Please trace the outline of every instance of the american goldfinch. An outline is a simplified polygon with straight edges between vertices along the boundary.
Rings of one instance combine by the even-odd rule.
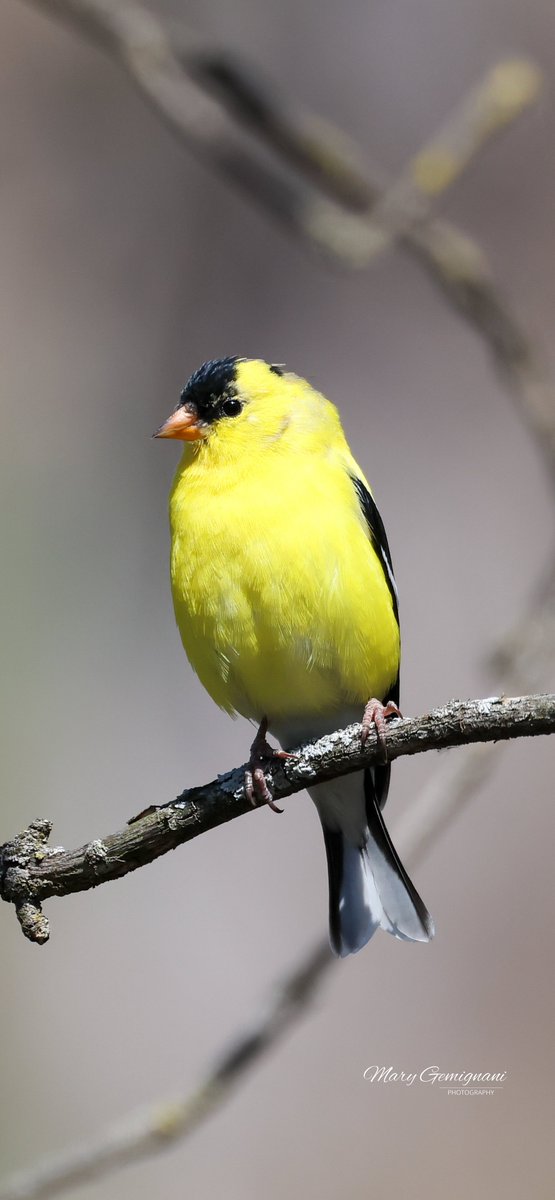
[[[373,722],[384,740],[384,717],[398,711],[400,643],[397,592],[385,530],[368,483],[349,450],[336,408],[307,382],[275,365],[234,356],[205,363],[189,379],[176,409],[154,436],[185,441],[170,496],[171,580],[176,618],[185,651],[200,680],[219,707],[259,723],[246,782],[248,794],[269,800],[262,766],[273,751],[264,738],[268,729],[286,751],[359,719],[364,711],[363,736]],[[408,941],[428,941],[433,935],[433,922],[402,865],[389,837],[381,811],[387,797],[391,767],[385,762],[309,789],[322,823],[328,865],[330,938],[333,950],[341,956],[358,951],[379,927]]]

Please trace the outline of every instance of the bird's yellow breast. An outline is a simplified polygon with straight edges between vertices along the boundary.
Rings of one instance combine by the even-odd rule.
[[[245,438],[232,452],[216,445],[186,452],[176,474],[170,500],[172,591],[177,621],[186,653],[205,688],[221,707],[258,720],[331,713],[350,703],[363,704],[370,695],[384,697],[398,674],[399,632],[383,568],[373,549],[350,474],[361,474],[348,451],[334,407],[317,397],[330,410],[329,427],[300,404],[293,418],[287,409],[271,427],[245,428]]]

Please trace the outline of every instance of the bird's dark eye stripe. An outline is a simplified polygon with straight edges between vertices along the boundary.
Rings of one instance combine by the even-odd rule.
[[[222,411],[225,416],[232,417],[237,415],[241,412],[242,408],[241,402],[237,399],[233,397],[228,397],[222,404]]]

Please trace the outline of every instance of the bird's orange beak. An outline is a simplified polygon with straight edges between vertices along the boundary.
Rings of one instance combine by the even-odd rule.
[[[177,408],[170,416],[156,431],[152,436],[156,438],[168,438],[186,441],[195,441],[206,437],[206,428],[200,420],[195,406],[186,404]]]

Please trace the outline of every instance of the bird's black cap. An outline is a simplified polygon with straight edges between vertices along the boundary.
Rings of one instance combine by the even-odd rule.
[[[236,366],[238,361],[238,356],[231,356],[226,358],[211,360],[205,363],[192,374],[181,394],[180,401],[181,406],[192,402],[202,416],[211,412],[224,395],[228,396],[233,394],[236,377]]]
[[[237,396],[237,364],[247,360],[238,356],[230,356],[225,358],[207,361],[192,374],[181,394],[178,407],[193,405],[205,423],[212,423],[221,415],[222,403]],[[285,373],[281,364],[268,364],[268,369],[280,377]]]

